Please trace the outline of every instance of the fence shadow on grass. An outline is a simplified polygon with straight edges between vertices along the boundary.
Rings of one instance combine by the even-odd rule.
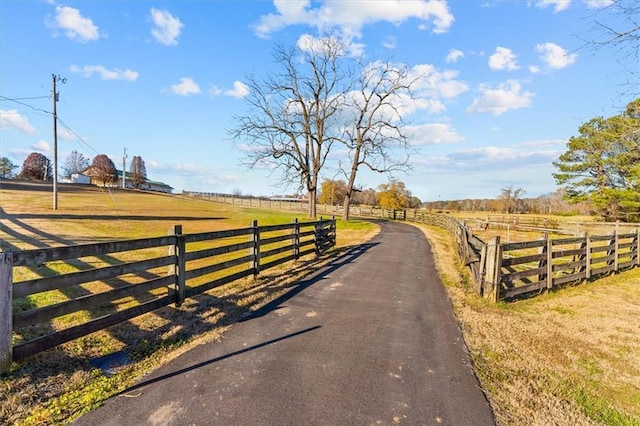
[[[256,285],[248,289],[259,287],[268,293],[286,292],[252,312],[251,306],[241,308],[235,303],[241,295],[236,295],[225,298],[219,298],[206,294],[197,296],[198,304],[202,306],[219,303],[221,308],[231,310],[216,326],[227,326],[235,323],[258,319],[277,309],[284,303],[311,286],[327,278],[327,276],[342,267],[353,262],[378,243],[367,243],[341,249],[337,256],[326,263],[322,259],[303,262],[297,267],[280,275],[256,281]],[[138,383],[120,393],[124,394],[149,385],[214,363],[238,355],[290,338],[318,329],[322,326],[315,326],[289,334],[237,351],[213,358],[173,372]],[[289,282],[292,277],[300,274],[303,270],[310,271],[304,279]],[[187,315],[182,318],[186,324],[192,325],[193,315]],[[168,312],[166,307],[160,311]],[[270,296],[263,297],[268,300]],[[268,287],[262,287],[265,283]]]

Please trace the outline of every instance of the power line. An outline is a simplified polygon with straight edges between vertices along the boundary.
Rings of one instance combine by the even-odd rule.
[[[28,63],[33,66],[42,70],[46,72],[48,72],[49,71],[40,65],[32,61],[5,48],[1,46],[0,45],[0,50],[2,50]]]
[[[28,104],[20,101],[19,99],[50,99],[50,96],[37,97],[29,98],[9,98],[0,95],[0,98],[5,101],[7,101],[14,102],[27,107],[37,112],[43,112],[49,115],[53,114],[51,113],[53,112],[49,111],[39,108],[34,107],[34,106]]]
[[[99,152],[89,144],[66,124],[63,120],[58,117],[58,121],[62,126],[66,130],[71,134],[74,136],[83,144],[89,149],[96,153],[97,154],[99,154]]]

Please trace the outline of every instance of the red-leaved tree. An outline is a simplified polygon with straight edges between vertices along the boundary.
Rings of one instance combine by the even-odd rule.
[[[45,155],[35,152],[28,155],[23,164],[21,174],[20,172],[22,178],[32,180],[40,180],[47,181],[52,180],[52,166],[50,160]]]
[[[94,157],[91,167],[91,174],[98,180],[102,181],[104,185],[117,181],[117,170],[114,163],[106,154],[101,154]]]

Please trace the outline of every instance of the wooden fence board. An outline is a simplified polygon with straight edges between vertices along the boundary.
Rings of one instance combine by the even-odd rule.
[[[108,306],[115,301],[129,297],[153,297],[153,300],[141,302],[135,306],[110,314],[12,346],[10,340],[7,348],[1,349],[0,373],[7,371],[11,362],[118,323],[173,303],[180,304],[186,295],[190,297],[220,286],[254,275],[259,271],[261,254],[259,246],[273,245],[270,250],[262,250],[264,258],[289,251],[288,255],[263,264],[263,268],[273,267],[309,254],[317,253],[335,245],[335,219],[300,223],[296,221],[290,224],[259,227],[254,220],[254,226],[248,228],[183,235],[181,226],[177,225],[168,236],[37,250],[4,253],[0,254],[11,261],[16,260],[9,271],[18,266],[37,266],[48,262],[99,256],[144,249],[166,248],[168,255],[28,280],[13,284],[3,274],[2,283],[11,283],[9,297],[2,297],[11,304],[14,298],[27,296],[45,291],[58,290],[87,283],[99,282],[115,278],[148,272],[158,268],[167,268],[165,275],[134,284],[129,284],[62,302],[13,314],[8,310],[11,319],[2,323],[18,327],[49,321],[58,317],[80,311],[89,311]],[[250,254],[198,268],[187,270],[186,262],[204,261],[249,249]],[[214,279],[202,284],[186,287],[185,281],[216,273],[223,273],[250,262],[254,266]],[[186,253],[185,244],[209,241],[225,241],[229,243]],[[249,235],[251,241],[235,242],[229,239]],[[150,292],[165,288],[168,294],[156,296]],[[281,247],[272,247],[281,242],[294,242]],[[260,241],[260,233],[272,233]],[[272,234],[283,231],[290,231],[281,235]]]
[[[17,298],[35,294],[47,291],[63,289],[80,284],[89,282],[102,280],[122,275],[133,273],[137,273],[160,267],[167,266],[175,262],[175,256],[166,256],[147,260],[123,263],[118,265],[88,270],[41,278],[20,282],[14,284],[14,297]]]
[[[12,266],[37,266],[49,262],[61,260],[74,259],[86,257],[96,257],[109,254],[144,249],[173,244],[176,238],[172,236],[166,236],[152,238],[109,242],[71,246],[58,247],[44,250],[39,249],[26,250],[17,252],[12,252],[14,262]]]
[[[48,321],[54,318],[78,311],[93,309],[110,302],[127,297],[136,297],[156,289],[168,286],[175,283],[175,277],[170,275],[146,281],[145,283],[134,284],[103,292],[96,294],[91,294],[67,301],[31,310],[15,313],[13,317],[13,321],[14,327],[21,327]]]
[[[124,310],[95,319],[81,325],[72,327],[16,345],[13,348],[13,360],[18,361],[28,356],[56,346],[119,323],[152,311],[168,305],[174,302],[174,298],[170,296],[165,296]]]
[[[193,251],[185,253],[185,261],[191,261],[226,254],[232,253],[236,251],[245,250],[253,246],[253,242],[244,242],[242,243],[232,244],[224,246]]]

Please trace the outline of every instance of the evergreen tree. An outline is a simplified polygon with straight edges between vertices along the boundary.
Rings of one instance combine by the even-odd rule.
[[[18,168],[18,166],[14,164],[11,160],[6,157],[0,157],[0,178],[5,179],[11,179],[14,174],[14,170]]]
[[[640,216],[640,141],[640,98],[628,104],[625,113],[610,118],[596,117],[583,124],[579,129],[580,136],[570,137],[566,150],[554,164],[559,170],[554,176],[558,184],[565,187],[567,200],[573,202],[590,201],[597,213],[602,215],[605,220],[637,220]]]

